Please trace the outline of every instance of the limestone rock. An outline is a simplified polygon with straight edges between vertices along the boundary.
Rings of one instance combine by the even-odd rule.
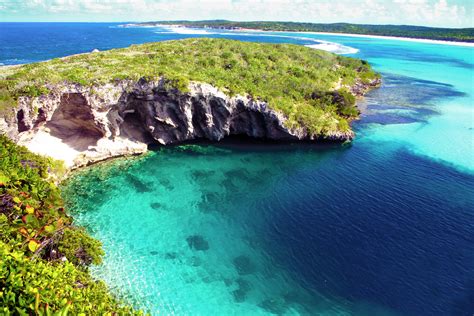
[[[315,140],[318,136],[310,134],[304,127],[290,129],[285,124],[287,118],[281,113],[270,109],[265,102],[239,95],[231,97],[209,84],[194,82],[190,83],[187,93],[165,87],[165,79],[155,81],[119,81],[98,86],[87,87],[73,84],[50,86],[51,94],[38,97],[20,97],[14,116],[8,119],[0,119],[0,129],[20,144],[24,145],[34,152],[45,154],[64,161],[69,168],[74,168],[112,157],[146,152],[149,143],[158,142],[165,145],[197,139],[207,139],[217,141],[229,135],[246,135],[252,137],[279,140]],[[330,134],[328,139],[340,141],[349,140],[354,136],[352,132]]]

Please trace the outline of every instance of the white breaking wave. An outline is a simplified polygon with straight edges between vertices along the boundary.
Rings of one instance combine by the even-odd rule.
[[[162,28],[168,31],[169,32],[180,34],[195,34],[199,35],[206,34],[214,34],[202,29],[198,29],[183,27],[166,27],[160,26],[160,28]]]
[[[269,34],[261,34],[257,32],[248,33],[244,32],[241,33],[237,31],[229,32],[214,32],[202,29],[195,28],[191,28],[180,26],[166,26],[160,25],[159,27],[167,31],[157,31],[154,33],[163,34],[167,34],[171,33],[182,34],[209,35],[237,36],[251,36],[274,37],[284,38],[295,39],[314,42],[315,44],[303,45],[314,49],[318,49],[330,52],[337,54],[355,54],[359,52],[359,50],[355,48],[348,46],[343,45],[338,43],[319,40],[311,38],[300,36],[292,36]]]
[[[359,50],[355,48],[336,43],[323,41],[318,41],[318,43],[316,44],[304,45],[307,47],[323,50],[338,54],[354,54],[359,52]]]
[[[152,25],[139,25],[135,24],[131,23],[133,24],[125,24],[114,26],[109,26],[109,28],[155,28],[158,26]]]

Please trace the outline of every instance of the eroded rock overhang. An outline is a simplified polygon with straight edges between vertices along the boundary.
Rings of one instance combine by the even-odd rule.
[[[137,82],[125,81],[90,87],[69,84],[55,86],[50,94],[34,98],[30,97],[21,97],[14,116],[0,123],[0,128],[20,144],[24,145],[34,152],[51,156],[64,161],[69,169],[112,157],[146,152],[148,144],[155,142],[165,145],[178,143],[197,139],[220,140],[228,135],[246,135],[251,137],[278,140],[292,140],[315,139],[303,128],[288,129],[285,125],[286,119],[284,115],[269,108],[265,102],[242,96],[230,97],[215,87],[204,83],[191,83],[185,93],[172,89],[167,89],[164,80],[150,81],[141,80]],[[352,132],[333,136],[341,140],[353,138]]]

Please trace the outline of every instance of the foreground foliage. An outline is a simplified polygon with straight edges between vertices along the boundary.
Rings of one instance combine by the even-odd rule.
[[[135,45],[127,48],[74,56],[15,67],[0,68],[0,108],[8,109],[15,106],[16,98],[23,95],[34,96],[45,94],[56,84],[65,82],[76,83],[86,86],[92,86],[125,79],[138,80],[144,78],[148,80],[156,80],[162,77],[167,79],[170,87],[186,91],[190,81],[206,82],[223,90],[230,95],[240,94],[267,101],[270,107],[285,114],[289,119],[290,127],[304,126],[317,135],[349,129],[348,121],[358,112],[343,110],[335,98],[314,98],[336,89],[342,97],[346,96],[347,88],[357,83],[368,83],[378,77],[367,62],[297,45],[252,43],[221,39],[210,39],[202,38]],[[354,107],[353,101],[348,106]]]
[[[444,28],[404,25],[374,25],[366,24],[334,23],[327,24],[319,23],[289,22],[258,21],[250,22],[239,22],[220,20],[213,20],[209,21],[169,21],[140,23],[140,25],[161,24],[178,24],[193,27],[239,28],[258,29],[268,31],[285,31],[308,32],[325,32],[336,33],[357,34],[387,36],[416,38],[453,41],[474,42],[474,28]]]
[[[30,153],[26,148],[18,146],[4,136],[0,134],[0,315],[27,315],[35,314],[44,315],[65,315],[69,312],[74,315],[84,313],[82,315],[116,313],[129,314],[133,312],[130,308],[122,307],[116,299],[110,295],[104,283],[93,280],[87,271],[87,265],[91,263],[100,263],[103,252],[100,243],[92,238],[83,230],[72,225],[72,218],[65,213],[59,191],[50,175],[62,172],[61,166],[50,159]]]
[[[27,315],[31,314],[46,315],[67,315],[68,312],[73,315],[111,315],[115,313],[124,314],[132,314],[133,312],[130,308],[118,306],[117,302],[109,293],[104,283],[93,280],[87,272],[78,268],[73,264],[69,262],[62,263],[58,262],[53,263],[42,260],[33,261],[23,252],[12,248],[0,241],[0,315]]]

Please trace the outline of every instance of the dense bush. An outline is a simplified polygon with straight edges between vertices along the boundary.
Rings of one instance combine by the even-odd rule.
[[[64,209],[59,190],[54,183],[55,177],[64,172],[62,166],[50,159],[30,153],[26,148],[16,145],[5,136],[0,135],[0,314],[13,315],[49,314],[56,312],[88,315],[114,313],[129,314],[133,312],[130,308],[122,307],[116,299],[108,293],[105,284],[92,280],[87,271],[87,265],[91,263],[100,263],[102,252],[100,243],[92,238],[83,230],[72,225],[72,218],[67,215]]]
[[[71,82],[89,86],[99,85],[108,82],[125,79],[138,80],[142,78],[153,80],[164,76],[167,80],[167,87],[186,91],[190,81],[206,82],[220,88],[230,95],[242,94],[268,102],[269,107],[281,112],[287,116],[289,126],[307,126],[311,132],[324,134],[339,130],[349,116],[350,111],[338,112],[339,107],[325,106],[331,104],[314,103],[309,96],[315,91],[331,91],[340,85],[351,86],[358,82],[368,82],[379,76],[370,69],[369,63],[356,59],[348,58],[298,45],[252,43],[221,39],[192,39],[135,45],[128,48],[74,56],[0,70],[0,87],[9,92],[8,102],[21,95],[36,96],[41,93],[47,93],[47,87],[63,82]]]
[[[36,252],[51,242],[62,233],[63,229],[71,224],[71,218],[65,213],[59,191],[55,184],[52,176],[64,172],[62,165],[48,158],[30,153],[26,148],[16,145],[5,136],[0,135],[0,224],[2,228],[0,235],[4,242],[24,251]]]
[[[136,313],[131,308],[120,306],[114,298],[108,293],[108,289],[103,282],[93,280],[87,272],[79,269],[70,262],[49,262],[42,260],[33,260],[19,250],[14,250],[0,240],[0,315],[7,315],[67,315],[68,311],[72,315],[95,315],[132,314]]]
[[[58,242],[58,251],[62,254],[71,262],[78,266],[86,266],[92,264],[100,264],[102,261],[103,251],[100,242],[90,236],[82,229],[69,227],[63,230],[62,238]]]

